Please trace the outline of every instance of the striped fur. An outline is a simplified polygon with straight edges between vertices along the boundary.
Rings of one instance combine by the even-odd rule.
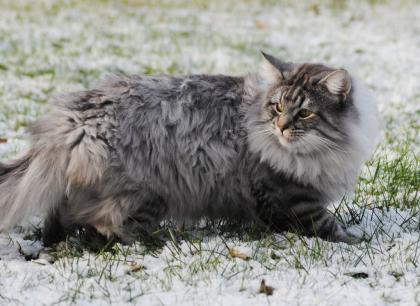
[[[150,233],[166,218],[184,221],[203,217],[236,219],[242,222],[253,222],[279,230],[295,230],[307,235],[315,235],[334,241],[353,242],[357,240],[340,225],[326,209],[327,205],[352,190],[361,166],[372,151],[376,120],[373,102],[364,96],[366,91],[342,69],[333,69],[317,64],[288,64],[266,54],[264,73],[240,77],[200,75],[184,76],[123,76],[109,77],[98,89],[57,97],[51,112],[31,127],[31,149],[23,157],[0,165],[0,230],[6,230],[27,216],[36,213],[46,215],[44,237],[45,243],[59,241],[71,230],[83,227],[93,228],[106,237],[116,236],[125,241],[132,241],[138,233]],[[317,113],[306,120],[295,116],[302,107]],[[277,110],[280,102],[284,108],[280,115]]]

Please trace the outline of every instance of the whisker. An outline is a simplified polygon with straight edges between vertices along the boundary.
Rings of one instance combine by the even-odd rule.
[[[273,131],[269,129],[265,129],[265,130],[256,131],[249,134],[248,135],[248,139],[253,139],[259,137],[266,137],[273,134]]]
[[[333,153],[337,151],[344,153],[348,153],[349,152],[340,147],[335,143],[328,139],[327,138],[316,135],[311,134],[301,139],[310,144],[315,148],[320,149],[326,149],[330,152]]]
[[[318,139],[327,145],[333,148],[334,150],[343,152],[344,153],[348,153],[348,152],[339,146],[335,143],[330,140],[323,137],[318,136]]]

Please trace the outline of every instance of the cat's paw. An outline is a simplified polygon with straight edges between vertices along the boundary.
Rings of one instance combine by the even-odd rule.
[[[355,225],[347,228],[341,227],[340,227],[335,234],[334,241],[337,242],[343,242],[349,244],[356,244],[360,243],[365,240],[366,236],[366,234],[362,227],[358,226],[359,225]]]
[[[363,228],[362,227],[358,225],[355,225],[344,229],[345,235],[343,242],[344,242],[348,244],[356,244],[360,243],[366,239],[366,234]]]

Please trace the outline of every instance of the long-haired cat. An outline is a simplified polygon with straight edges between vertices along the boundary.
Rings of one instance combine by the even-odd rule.
[[[366,90],[343,69],[332,69],[320,64],[299,64],[285,63],[264,52],[264,68],[261,73],[238,77],[218,75],[162,76],[124,76],[110,77],[96,89],[56,97],[52,111],[31,126],[31,146],[27,153],[15,160],[0,164],[0,230],[6,230],[33,213],[46,215],[43,241],[47,243],[58,241],[68,230],[84,226],[93,228],[106,237],[118,237],[127,242],[138,233],[154,231],[163,219],[188,220],[204,217],[233,219],[270,227],[276,230],[296,230],[308,236],[318,236],[331,241],[353,243],[359,238],[349,232],[327,211],[327,205],[353,189],[361,166],[372,152],[377,134],[375,107]]]

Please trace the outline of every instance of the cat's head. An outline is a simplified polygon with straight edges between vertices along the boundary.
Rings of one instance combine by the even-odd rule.
[[[263,53],[264,59],[264,68],[261,74],[262,81],[265,85],[260,97],[262,106],[260,122],[263,126],[262,137],[274,137],[281,146],[293,152],[302,153],[311,153],[317,151],[324,151],[328,148],[339,148],[347,139],[347,126],[346,122],[349,118],[357,118],[358,114],[353,105],[352,98],[352,80],[348,72],[343,69],[333,69],[320,64],[297,64],[285,63],[270,55]]]

